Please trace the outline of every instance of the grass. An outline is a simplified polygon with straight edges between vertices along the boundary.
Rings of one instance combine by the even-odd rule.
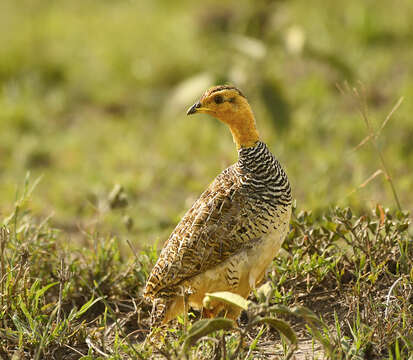
[[[141,295],[143,284],[157,256],[156,250],[149,248],[133,257],[123,257],[119,250],[119,240],[96,233],[83,233],[79,243],[73,243],[64,232],[53,229],[47,220],[34,220],[28,208],[31,191],[27,189],[16,203],[14,212],[5,220],[1,233],[1,253],[0,354],[6,359],[11,357],[42,359],[70,358],[97,359],[147,358],[151,356],[174,358],[270,358],[276,355],[282,358],[291,358],[295,352],[305,351],[306,357],[342,359],[406,359],[413,355],[413,240],[407,231],[410,221],[407,213],[387,210],[378,205],[373,213],[357,216],[348,208],[330,209],[321,218],[305,211],[294,212],[291,231],[283,246],[282,254],[275,259],[263,285],[250,298],[250,303],[237,328],[231,320],[198,320],[199,314],[190,313],[188,331],[182,318],[168,328],[157,346],[143,343],[149,329],[150,305],[143,302]],[[303,348],[309,341],[313,342],[314,350]]]
[[[342,3],[286,1],[201,2],[133,1],[101,2],[83,1],[1,1],[0,5],[0,182],[1,255],[0,280],[0,358],[54,359],[147,358],[151,356],[171,358],[279,358],[406,359],[413,357],[412,236],[408,228],[413,199],[411,121],[413,89],[409,75],[413,70],[411,24],[413,8],[410,0],[395,4],[352,0]],[[251,305],[243,314],[237,330],[232,323],[199,323],[198,313],[189,313],[189,319],[179,318],[166,332],[163,347],[145,345],[150,307],[141,300],[141,289],[164,241],[184,212],[212,179],[236,158],[231,136],[223,125],[208,117],[186,119],[185,111],[209,85],[230,81],[241,87],[253,106],[261,136],[286,167],[297,203],[289,236],[280,255],[274,261],[262,287],[250,297]],[[291,330],[298,340],[295,348]]]

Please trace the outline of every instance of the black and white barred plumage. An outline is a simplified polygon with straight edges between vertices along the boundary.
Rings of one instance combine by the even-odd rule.
[[[256,146],[249,148],[243,148],[239,149],[239,161],[233,166],[239,175],[244,186],[250,188],[252,196],[267,203],[272,207],[281,206],[290,206],[292,201],[290,184],[286,174],[278,161],[269,150],[265,143],[258,141]]]

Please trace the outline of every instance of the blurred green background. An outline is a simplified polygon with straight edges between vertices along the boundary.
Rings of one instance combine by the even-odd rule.
[[[378,140],[395,180],[403,208],[413,209],[413,120],[413,4],[412,0],[384,1],[365,0],[331,1],[166,1],[88,1],[2,0],[0,6],[0,213],[7,216],[29,170],[32,181],[42,176],[32,198],[31,208],[38,217],[52,215],[52,222],[73,237],[79,230],[111,232],[140,245],[164,240],[185,211],[219,172],[237,159],[230,133],[223,124],[204,115],[187,118],[185,112],[208,86],[231,82],[242,89],[253,107],[262,137],[285,167],[290,177],[298,208],[318,212],[328,207],[348,204],[362,211],[378,203],[392,207],[396,205],[384,176],[379,176],[355,192],[380,166],[378,155],[369,144],[353,151],[367,134],[356,100],[349,92],[340,92],[336,86],[362,86],[371,121],[377,129],[400,97],[406,98],[386,126]],[[123,190],[112,191],[117,183]]]

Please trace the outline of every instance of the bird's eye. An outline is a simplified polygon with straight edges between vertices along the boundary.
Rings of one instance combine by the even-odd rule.
[[[214,102],[217,104],[219,104],[223,103],[224,100],[222,96],[220,95],[218,95],[214,97]]]

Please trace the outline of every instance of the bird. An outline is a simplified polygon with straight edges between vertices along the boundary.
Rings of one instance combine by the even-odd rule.
[[[247,298],[252,290],[261,282],[268,267],[276,255],[288,232],[292,208],[292,196],[290,183],[284,169],[259,136],[254,115],[247,99],[237,87],[230,85],[219,85],[208,89],[196,103],[188,109],[187,115],[202,113],[211,115],[227,125],[231,131],[238,153],[238,161],[224,170],[217,176],[183,217],[164,244],[158,259],[148,277],[143,293],[144,298],[152,303],[152,310],[150,319],[152,327],[162,326],[183,313],[187,305],[202,311],[203,316],[209,318],[216,317],[222,314],[229,319],[237,320],[241,310],[233,305],[212,300],[207,309],[202,307],[205,294],[220,291],[228,291]]]

